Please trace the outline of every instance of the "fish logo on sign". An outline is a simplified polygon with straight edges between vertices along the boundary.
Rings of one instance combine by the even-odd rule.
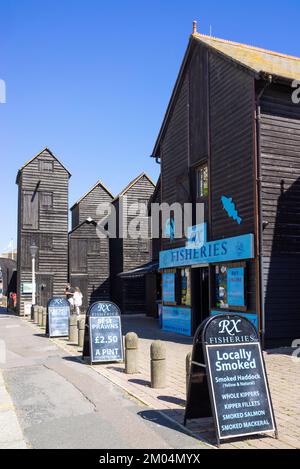
[[[233,201],[232,197],[227,197],[223,195],[221,198],[221,200],[224,210],[227,212],[228,216],[234,220],[239,224],[243,223],[242,222],[242,218],[239,215],[234,202]]]
[[[232,319],[233,320],[224,320],[220,321],[219,326],[219,332],[220,334],[224,334],[226,333],[231,336],[232,336],[241,332],[238,328],[238,323],[242,321],[240,319],[236,320]]]

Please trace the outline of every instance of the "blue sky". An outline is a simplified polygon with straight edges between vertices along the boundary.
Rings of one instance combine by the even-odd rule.
[[[1,212],[0,253],[6,248],[11,238],[16,241],[17,189],[15,178],[18,168],[47,145],[60,158],[73,175],[70,181],[70,203],[74,202],[100,178],[114,194],[118,192],[140,172],[145,171],[156,181],[159,167],[149,158],[179,69],[192,27],[193,18],[198,20],[198,31],[208,34],[211,26],[213,35],[300,56],[299,30],[300,18],[300,0],[285,0],[283,9],[279,2],[254,0],[250,2],[232,1],[204,2],[193,0],[117,0],[113,1],[93,0],[0,0],[0,79],[5,80],[7,88],[7,104],[0,104],[0,146],[1,168],[0,199]]]

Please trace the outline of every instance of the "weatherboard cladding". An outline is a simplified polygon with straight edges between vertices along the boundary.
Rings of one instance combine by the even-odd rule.
[[[161,170],[162,202],[167,203],[171,205],[175,202],[189,202],[189,195],[186,193],[186,201],[179,200],[178,193],[178,189],[181,184],[188,180],[189,176],[188,169],[189,141],[189,119],[188,112],[189,96],[188,92],[189,88],[188,75],[186,75],[179,90],[176,102],[167,125],[165,133],[161,143]],[[184,240],[180,239],[171,240],[163,237],[162,242],[162,249],[164,250],[184,246]],[[164,230],[164,226],[161,228]]]
[[[100,182],[77,203],[71,208],[72,218],[72,229],[83,222],[89,217],[97,221],[98,221],[108,214],[97,215],[98,206],[102,203],[111,203],[113,197],[103,185]]]
[[[261,106],[261,162],[262,184],[262,219],[266,225],[263,232],[264,286],[266,317],[266,338],[270,345],[278,343],[290,345],[291,339],[300,336],[299,304],[296,293],[298,289],[300,270],[300,221],[299,217],[300,207],[300,106],[292,103],[291,95],[286,88],[273,85],[263,95]]]
[[[81,288],[84,298],[84,306],[88,306],[92,303],[99,300],[110,300],[110,277],[109,254],[109,242],[108,238],[101,239],[97,236],[96,223],[86,221],[81,224],[72,231],[69,236],[69,275],[72,286]]]
[[[63,294],[68,275],[68,186],[70,174],[47,148],[20,169],[18,180],[19,190],[18,225],[18,296],[21,306],[18,312],[23,313],[23,301],[28,300],[32,298],[21,294],[21,284],[25,282],[31,283],[31,264],[28,266],[28,250],[31,242],[35,241],[39,248],[37,263],[37,301],[43,301],[46,307],[45,300],[47,296]],[[52,171],[41,170],[46,167],[40,163],[46,162],[52,162]],[[43,207],[43,200],[52,201],[52,208]],[[32,206],[30,209],[28,193],[32,195]],[[46,285],[42,291],[41,284]],[[50,249],[46,246],[50,243]]]
[[[136,312],[145,312],[145,290],[144,279],[134,279],[126,281],[119,278],[118,273],[129,271],[150,261],[149,221],[147,216],[147,226],[144,234],[147,239],[132,239],[128,237],[113,239],[110,240],[110,249],[112,284],[112,299],[120,306],[122,311],[127,313]],[[122,204],[127,203],[128,207],[137,203],[148,203],[154,191],[155,186],[149,178],[144,173],[126,187],[126,191],[122,191],[123,196],[118,196],[113,203],[116,209],[117,219],[118,220],[120,212],[122,213]],[[128,226],[133,219],[134,215],[129,215],[127,221]],[[117,222],[117,231],[122,230],[118,222]]]
[[[254,168],[254,85],[253,76],[233,62],[226,60],[215,51],[197,43],[186,63],[168,119],[164,124],[164,130],[160,141],[162,200],[171,204],[177,201],[182,203],[196,200],[192,176],[192,168],[208,159],[210,167],[210,185],[211,203],[210,218],[208,218],[209,239],[214,240],[250,233],[254,233],[255,227],[254,187],[255,183]],[[256,295],[255,261],[249,261],[247,276],[247,304],[249,312],[257,312]],[[242,220],[240,224],[225,211],[221,201],[222,195],[231,198]],[[177,240],[162,240],[162,250],[185,246],[185,238]],[[178,183],[184,174],[188,182],[184,197],[179,196]]]

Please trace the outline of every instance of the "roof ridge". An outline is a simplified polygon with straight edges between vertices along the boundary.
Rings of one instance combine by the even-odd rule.
[[[284,58],[295,60],[300,62],[300,58],[298,57],[282,53],[266,49],[260,47],[228,40],[223,39],[199,33],[194,33],[193,32],[192,37],[199,38],[199,39],[204,38],[209,40],[216,41],[226,44],[228,44],[245,48],[251,49],[255,51],[262,52],[272,55]]]
[[[112,193],[110,191],[103,183],[100,179],[85,193],[74,203],[70,209],[71,210],[77,205],[85,198],[97,187],[100,185],[112,198],[113,200],[114,198],[114,197]]]
[[[137,182],[143,177],[146,177],[149,181],[154,187],[154,189],[156,185],[155,184],[148,174],[144,171],[141,173],[125,186],[120,192],[113,200],[113,202],[117,200],[122,196]]]
[[[50,148],[46,146],[39,152],[29,160],[18,170],[17,175],[16,183],[18,184],[19,176],[22,171],[37,158],[42,154],[46,152],[47,152],[64,168],[69,175],[69,177],[71,177],[71,173],[70,172],[67,168],[50,149]]]

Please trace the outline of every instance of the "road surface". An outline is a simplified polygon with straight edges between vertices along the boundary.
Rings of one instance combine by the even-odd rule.
[[[201,449],[200,443],[192,437],[184,433],[181,428],[172,423],[158,412],[147,407],[130,397],[91,368],[81,363],[74,357],[68,355],[42,334],[23,320],[2,310],[0,314],[0,338],[6,349],[6,359],[0,365],[6,387],[12,399],[25,441],[29,448],[58,448],[131,449],[135,448],[152,449]]]

